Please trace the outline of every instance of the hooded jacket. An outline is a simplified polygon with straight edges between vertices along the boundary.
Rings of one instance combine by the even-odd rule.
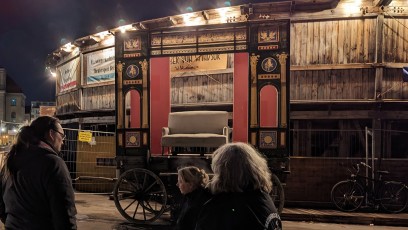
[[[259,190],[254,191],[231,193],[222,193],[214,195],[214,197],[205,203],[199,216],[195,230],[264,230],[278,230],[282,229],[281,221],[270,195]]]
[[[0,219],[5,223],[6,229],[17,229],[22,230],[27,229],[34,230],[39,229],[44,230],[59,229],[57,230],[72,229],[77,229],[75,216],[77,212],[75,205],[74,193],[70,176],[66,164],[57,154],[53,149],[43,142],[38,146],[31,146],[28,150],[17,152],[10,163],[16,171],[6,179],[2,174],[1,181]]]
[[[183,198],[181,204],[181,208],[180,213],[177,220],[176,230],[193,230],[195,226],[197,219],[198,215],[202,208],[204,203],[209,200],[211,196],[209,192],[203,188],[199,187],[190,193],[186,194]]]

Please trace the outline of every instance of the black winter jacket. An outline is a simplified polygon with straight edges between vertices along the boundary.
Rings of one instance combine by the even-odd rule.
[[[281,221],[273,202],[268,194],[260,191],[249,191],[251,192],[235,193],[222,193],[216,195],[206,203],[205,203],[199,216],[195,230],[275,230],[282,229]]]
[[[181,210],[179,216],[177,220],[177,224],[176,229],[179,230],[194,230],[196,223],[198,215],[202,208],[204,203],[210,199],[211,195],[208,191],[200,187],[190,193],[185,195],[181,203]]]
[[[38,146],[34,146],[23,152],[18,152],[14,157],[12,163],[17,171],[5,181],[2,176],[1,186],[0,215],[1,219],[5,224],[6,229],[15,229],[22,230],[27,229],[34,230],[39,229],[44,230],[59,229],[57,230],[72,229],[76,229],[76,212],[74,193],[70,176],[65,162],[50,148],[42,148]]]

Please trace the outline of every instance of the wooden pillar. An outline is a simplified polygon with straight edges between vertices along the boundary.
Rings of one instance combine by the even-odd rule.
[[[120,61],[119,61],[116,66],[117,70],[117,128],[120,129],[124,127],[123,124],[124,117],[123,104],[123,90],[122,92],[123,87],[123,83],[122,81],[123,77],[123,73],[124,63],[123,63]]]
[[[250,127],[258,127],[258,123],[257,102],[257,75],[257,64],[260,56],[258,55],[252,54],[250,58],[251,70],[251,86],[250,103],[251,107],[250,114]]]
[[[148,108],[149,110],[148,103],[148,79],[147,81],[148,75],[148,67],[149,65],[146,59],[143,59],[145,60],[139,62],[142,68],[143,80],[142,86],[143,90],[142,95],[142,128],[147,128],[149,127],[148,118]]]
[[[287,89],[286,82],[286,62],[288,55],[285,53],[283,53],[278,55],[279,60],[281,67],[281,100],[280,111],[281,115],[280,120],[280,127],[287,127],[287,94],[286,87]]]
[[[384,15],[380,14],[382,15],[378,15],[377,20],[376,40],[375,53],[375,61],[376,65],[375,78],[375,93],[374,98],[375,100],[379,100],[381,99],[382,87],[382,82],[384,70],[384,67],[382,66],[384,57],[383,52],[384,47],[383,43],[383,39],[384,33],[383,34],[384,20]]]
[[[232,135],[233,141],[248,142],[249,106],[249,80],[248,76],[249,68],[248,63],[249,57],[248,53],[234,53],[234,63],[233,98],[233,133]]]
[[[381,14],[377,16],[376,42],[375,53],[375,61],[376,65],[375,78],[375,100],[381,100],[382,89],[382,85],[384,70],[383,64],[384,58],[384,31],[383,33],[384,27],[384,16],[385,15]],[[382,123],[380,107],[376,106],[374,116],[372,122],[373,131],[374,149],[371,151],[374,151],[375,157],[379,157],[381,154],[381,143],[382,139],[381,134],[381,123]]]

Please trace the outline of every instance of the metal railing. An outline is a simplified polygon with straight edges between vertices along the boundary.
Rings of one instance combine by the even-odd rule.
[[[376,145],[380,147],[376,154],[376,157],[387,158],[408,158],[408,150],[405,146],[405,143],[408,138],[408,131],[388,130],[376,130],[368,129],[372,132],[375,133],[377,137],[373,140],[372,139],[367,145],[366,140],[365,129],[358,130],[318,129],[292,129],[290,133],[292,147],[291,152],[291,156],[319,157],[336,158],[334,157],[349,158],[365,158],[367,151],[372,152],[373,146],[371,142],[372,141],[377,141]]]

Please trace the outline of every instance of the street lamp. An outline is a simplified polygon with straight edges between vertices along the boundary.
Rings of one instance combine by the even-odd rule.
[[[49,67],[46,68],[50,77],[48,79],[51,85],[50,89],[51,97],[51,101],[55,101],[56,85],[57,76],[56,69]]]

